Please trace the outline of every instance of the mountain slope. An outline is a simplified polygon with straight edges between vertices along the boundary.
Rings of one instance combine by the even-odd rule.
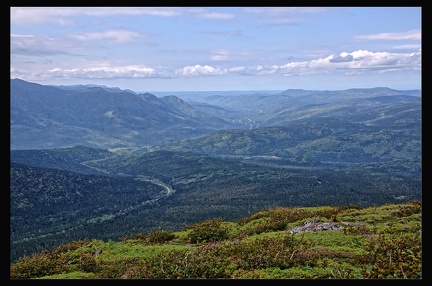
[[[25,253],[32,253],[37,249],[41,249],[57,245],[61,242],[96,235],[101,238],[112,237],[119,235],[118,228],[104,227],[104,225],[114,220],[121,221],[126,219],[136,208],[145,208],[148,203],[165,195],[166,191],[164,187],[148,181],[139,180],[128,177],[85,174],[80,174],[62,170],[27,166],[12,162],[10,168],[10,227],[11,259],[15,259]],[[119,234],[125,234],[124,230]]]
[[[101,87],[89,87],[85,89],[67,89],[40,85],[19,80],[14,78],[11,82],[11,149],[34,149],[66,147],[78,145],[103,148],[142,146],[148,144],[165,143],[190,137],[194,137],[222,129],[231,128],[232,124],[221,119],[196,110],[180,99],[175,97],[159,98],[151,94],[135,94],[128,91],[118,91],[114,89],[105,89]]]
[[[377,88],[351,89],[332,91],[325,91],[294,89],[290,89],[274,94],[250,94],[229,96],[215,95],[200,98],[196,97],[191,104],[198,109],[207,111],[213,114],[224,115],[218,111],[210,109],[210,106],[216,106],[228,110],[232,113],[226,115],[228,119],[236,118],[252,128],[267,126],[282,126],[291,121],[310,118],[335,117],[355,122],[364,122],[369,117],[393,117],[387,111],[397,107],[413,110],[413,120],[419,120],[421,113],[421,90],[396,90],[379,87]]]
[[[89,174],[98,174],[102,173],[98,169],[89,167],[85,163],[89,161],[101,160],[108,157],[117,156],[117,154],[105,149],[99,149],[81,146],[74,146],[76,147],[71,147],[55,149],[39,149],[17,150],[10,150],[10,162],[17,163],[29,166],[64,170],[78,173]]]
[[[191,152],[241,160],[265,161],[269,163],[281,165],[286,164],[291,165],[316,166],[325,165],[339,167],[346,167],[370,164],[378,164],[384,167],[395,167],[417,175],[421,172],[421,131],[418,124],[412,125],[397,124],[384,126],[370,125],[352,122],[336,118],[313,118],[289,123],[284,126],[265,127],[249,130],[232,130],[220,131],[192,139],[188,139],[170,144],[150,147],[136,150],[135,153],[159,150],[165,150]],[[411,115],[407,113],[405,118],[410,121]]]

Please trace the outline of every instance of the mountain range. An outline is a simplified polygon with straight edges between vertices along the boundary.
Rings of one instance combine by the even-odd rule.
[[[46,86],[28,82],[18,79],[11,79],[10,105],[11,149],[39,149],[69,147],[79,145],[100,148],[129,148],[164,144],[188,138],[194,138],[221,130],[234,129],[242,130],[272,126],[285,126],[289,123],[316,118],[338,118],[347,122],[378,126],[391,124],[399,126],[403,124],[413,124],[420,127],[421,113],[421,92],[417,90],[400,91],[387,88],[357,89],[333,91],[289,90],[274,94],[262,93],[252,93],[229,95],[211,95],[203,97],[196,96],[187,102],[174,95],[159,97],[149,93],[137,94],[129,90],[84,85],[72,86]]]
[[[198,111],[182,100],[174,96],[167,96],[159,98],[149,93],[140,94],[114,89],[105,89],[101,87],[81,87],[69,88],[49,86],[45,86],[12,78],[10,99],[11,149],[32,149],[55,148],[79,145],[102,148],[110,148],[129,147],[163,143],[201,135],[236,126],[224,120]]]

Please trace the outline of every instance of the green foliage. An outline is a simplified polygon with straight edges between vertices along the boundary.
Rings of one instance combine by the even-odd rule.
[[[422,256],[421,233],[420,230],[413,233],[403,234],[394,234],[396,233],[387,234],[381,233],[376,236],[372,236],[366,246],[367,253],[364,258],[367,263],[373,265],[372,270],[365,270],[363,274],[365,278],[374,279],[408,279],[418,279],[422,277],[422,270],[421,266]]]
[[[171,240],[175,238],[175,234],[171,231],[167,231],[158,229],[158,230],[150,234],[148,238],[150,243],[164,243]]]
[[[93,254],[91,253],[85,252],[81,254],[79,258],[78,270],[84,272],[92,273],[93,272],[97,272],[98,270],[98,264]]]
[[[251,216],[242,218],[238,220],[239,225],[244,226],[240,236],[258,234],[265,232],[279,231],[287,229],[290,224],[307,218],[308,219],[312,216],[321,219],[330,219],[336,222],[337,216],[341,209],[327,206],[322,207],[303,209],[305,208],[290,208],[278,207],[274,209],[255,213]],[[253,225],[248,223],[253,222]]]
[[[405,217],[415,214],[421,213],[421,202],[417,202],[417,201],[409,204],[407,205],[401,206],[400,205],[398,210],[392,213],[394,216],[399,217]]]
[[[149,244],[162,244],[169,241],[173,240],[176,236],[173,231],[165,230],[161,230],[159,227],[159,229],[149,234],[143,234],[141,233],[135,234],[131,236],[127,236],[122,239],[125,244],[129,241],[139,241],[140,243]]]
[[[191,243],[214,242],[223,240],[228,238],[228,231],[222,224],[222,220],[223,219],[219,218],[214,219],[195,224],[189,227],[190,231],[188,234],[188,241]]]
[[[276,208],[258,212],[239,221],[243,223],[226,222],[220,218],[204,221],[190,225],[181,232],[164,231],[160,229],[148,234],[138,234],[126,237],[122,241],[116,242],[111,240],[107,242],[86,239],[72,242],[35,254],[21,258],[10,266],[10,278],[77,279],[81,278],[98,279],[193,279],[212,278],[235,279],[414,279],[422,279],[421,210],[421,203],[416,202],[403,204],[364,208],[348,207],[330,207]],[[297,226],[313,220],[318,223],[331,221],[336,215],[344,230],[326,230],[293,234],[284,229],[270,231],[271,227],[258,235],[255,230],[281,223],[288,226]],[[372,226],[362,219],[368,219],[372,214],[379,218]]]
[[[87,239],[82,239],[84,240],[73,241],[54,248],[51,251],[45,250],[39,253],[35,253],[29,256],[20,257],[17,263],[11,265],[10,272],[10,278],[31,278],[35,277],[48,276],[69,271],[72,269],[74,259],[70,259],[68,254],[73,251],[84,247],[88,248],[93,244]],[[84,254],[81,260],[80,256],[80,269],[89,270],[85,272],[91,272],[94,270],[94,266],[90,266],[94,263],[88,255]]]
[[[66,261],[64,256],[58,256],[55,252],[51,252],[47,250],[45,250],[40,253],[29,256],[25,256],[20,258],[17,263],[11,265],[10,270],[10,278],[33,278],[52,275],[68,271],[69,270],[69,266]]]
[[[70,271],[72,272],[57,274],[48,276],[44,276],[36,279],[95,279],[97,278],[94,273],[89,273],[77,271]]]

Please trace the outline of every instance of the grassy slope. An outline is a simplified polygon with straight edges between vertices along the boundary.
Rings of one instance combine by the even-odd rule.
[[[122,241],[79,240],[62,245],[50,251],[46,251],[22,258],[10,266],[11,278],[72,279],[124,278],[128,279],[151,278],[334,278],[368,279],[373,278],[422,278],[421,259],[422,252],[421,241],[422,210],[420,201],[400,204],[390,204],[365,208],[359,206],[280,208],[276,208],[258,212],[236,221],[224,221],[215,219],[194,224],[178,232],[159,230],[149,234],[138,234],[128,237],[124,237]],[[319,224],[332,222],[344,228],[340,230],[331,230],[290,234],[290,230],[311,221]]]

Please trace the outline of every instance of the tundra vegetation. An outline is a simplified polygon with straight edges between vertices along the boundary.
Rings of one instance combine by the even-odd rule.
[[[274,279],[315,279],[422,279],[422,204],[418,200],[399,204],[386,204],[379,206],[362,207],[357,205],[304,207],[278,207],[257,212],[234,221],[229,221],[218,218],[203,221],[189,225],[178,231],[158,229],[150,233],[138,233],[124,237],[117,241],[105,241],[88,238],[69,242],[53,248],[21,257],[17,262],[10,264],[10,278],[15,279],[100,279],[104,278],[117,279],[197,279],[214,278],[237,279],[241,278]]]

